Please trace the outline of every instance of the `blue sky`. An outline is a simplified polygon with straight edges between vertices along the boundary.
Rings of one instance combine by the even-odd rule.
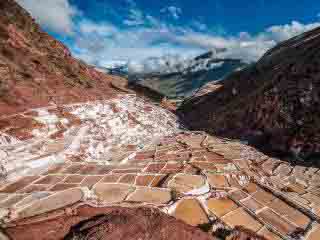
[[[253,0],[249,1],[213,0],[92,0],[52,0],[48,1],[38,0],[16,0],[28,10],[44,29],[67,45],[72,51],[75,56],[95,65],[108,66],[111,62],[124,61],[130,61],[131,65],[138,68],[140,63],[151,57],[172,56],[173,62],[182,59],[210,50],[216,51],[217,57],[228,57],[241,58],[247,61],[257,60],[264,52],[279,42],[316,27],[320,25],[320,1],[308,0]]]

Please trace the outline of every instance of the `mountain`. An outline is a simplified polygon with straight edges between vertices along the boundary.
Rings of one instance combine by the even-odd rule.
[[[184,102],[178,112],[183,118],[186,124],[194,130],[203,130],[226,137],[246,139],[275,151],[286,153],[290,152],[297,156],[306,157],[320,152],[320,74],[319,59],[320,27],[279,44],[270,50],[256,63],[240,71],[235,72],[218,83],[207,85],[211,90],[202,89],[203,94],[197,95]]]
[[[248,65],[240,59],[216,59],[213,52],[208,52],[190,60],[185,60],[171,65],[167,63],[168,67],[159,72],[155,72],[135,74],[131,74],[128,81],[132,84],[137,84],[154,90],[170,98],[185,97],[190,96],[201,87],[207,83],[213,81],[219,81],[234,71],[240,70]]]
[[[167,111],[141,98],[127,88],[127,80],[119,77],[104,73],[94,67],[72,57],[70,51],[62,44],[41,30],[28,13],[12,0],[5,0],[0,2],[0,87],[1,91],[0,98],[0,178],[18,177],[35,171],[36,166],[41,168],[60,161],[69,161],[73,159],[85,159],[85,161],[98,161],[102,159],[104,163],[128,157],[127,147],[135,151],[153,142],[153,138],[162,137],[180,131],[175,116]],[[18,151],[19,146],[25,146]],[[50,152],[50,148],[56,149]]]
[[[277,112],[283,96],[289,108],[300,116],[306,116],[307,122],[302,121],[303,132],[296,128],[294,122],[271,140],[281,139],[291,126],[296,132],[317,136],[319,107],[319,80],[317,72],[319,29],[278,47],[267,54],[264,60],[244,70],[235,73],[218,84],[208,83],[182,105],[178,116],[127,88],[125,79],[106,74],[72,57],[69,50],[40,29],[27,12],[12,0],[0,0],[0,46],[2,94],[0,100],[0,239],[29,240],[130,239],[171,240],[187,239],[202,240],[266,240],[292,239],[311,240],[318,239],[320,234],[320,213],[319,166],[269,155],[241,141],[223,138],[200,131],[190,131],[181,125],[181,121],[196,128],[197,124],[211,124],[217,129],[238,133],[232,124],[239,124],[239,131],[246,123],[249,128],[256,124],[267,125],[266,120],[272,120],[271,126],[277,123],[272,114]],[[207,114],[223,108],[217,127],[205,118]],[[255,110],[263,108],[261,119],[255,120]],[[219,98],[224,106],[219,106],[219,101],[210,98],[220,92]],[[303,109],[295,108],[298,100],[307,106]],[[320,142],[315,138],[310,138],[310,144],[316,145]],[[210,58],[210,54],[199,57],[198,62]],[[253,122],[238,122],[247,118]],[[170,64],[170,70],[178,67]],[[269,88],[268,94],[261,90]],[[141,93],[149,92],[146,87]]]
[[[95,67],[95,69],[101,72],[108,74],[125,78],[128,78],[128,65],[127,61],[112,61],[103,65],[105,66],[103,67]]]
[[[104,74],[98,71],[92,66],[72,57],[71,53],[67,47],[44,32],[41,29],[24,9],[15,4],[10,1],[5,0],[0,2],[0,8],[1,12],[0,19],[0,109],[0,115],[22,111],[34,107],[46,106],[50,103],[67,103],[105,98],[115,94],[117,92],[111,86],[112,81],[120,83],[123,79]]]

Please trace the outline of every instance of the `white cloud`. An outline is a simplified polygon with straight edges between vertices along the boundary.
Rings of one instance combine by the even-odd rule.
[[[315,28],[320,26],[320,23],[303,24],[296,21],[292,21],[292,23],[290,24],[275,26],[273,26],[267,29],[266,34],[271,38],[275,40],[276,41],[283,41],[292,37],[300,34],[306,31],[308,31]]]
[[[209,32],[207,26],[201,22],[191,21],[189,26],[181,26],[171,25],[139,10],[134,0],[126,0],[130,7],[128,17],[124,22],[127,26],[133,26],[136,28],[127,28],[123,29],[111,23],[103,22],[96,22],[86,19],[76,23],[72,20],[75,16],[81,14],[77,8],[70,4],[69,0],[52,0],[48,1],[40,0],[15,0],[20,4],[27,9],[38,22],[49,30],[64,34],[74,34],[75,42],[71,47],[75,55],[91,63],[103,66],[107,62],[116,60],[127,61],[131,60],[131,64],[137,66],[137,62],[141,62],[152,57],[158,57],[168,59],[168,56],[178,62],[177,54],[182,58],[193,56],[208,50],[215,50],[218,57],[240,58],[247,61],[254,61],[258,59],[268,50],[280,42],[304,32],[320,26],[320,22],[305,24],[295,21],[289,24],[272,26],[255,35],[251,35],[246,32],[242,32],[235,36],[230,36],[226,37],[215,33]],[[161,12],[170,14],[174,19],[178,19],[183,11],[179,8],[174,6],[170,6],[160,10]],[[162,60],[157,61],[153,60],[152,63],[158,66],[162,66]]]
[[[115,47],[116,42],[114,38],[119,37],[119,29],[115,26],[109,23],[105,22],[96,23],[89,20],[84,20],[79,22],[77,26],[77,32],[75,40],[75,45],[74,49],[76,49],[78,53],[80,52],[82,57],[86,52],[87,54],[86,59],[89,59],[89,62],[93,63],[92,59],[98,58],[101,53],[104,53],[105,50],[109,48]]]
[[[166,7],[160,10],[160,12],[165,13],[169,13],[173,18],[177,20],[178,18],[179,20],[181,13],[182,15],[182,9],[178,7],[173,6],[169,6],[167,7]]]
[[[105,23],[100,23],[98,24],[89,20],[82,20],[79,25],[79,29],[82,34],[98,34],[102,36],[109,36],[117,32],[117,28],[112,25],[113,24]]]
[[[16,0],[20,5],[30,12],[33,17],[44,27],[50,30],[59,33],[72,35],[74,26],[73,19],[74,16],[79,13],[76,7],[72,6],[67,0],[52,0],[48,1],[40,0]]]
[[[181,26],[171,25],[139,10],[133,0],[129,0],[132,7],[129,11],[129,17],[125,20],[125,24],[136,27],[123,29],[111,23],[105,22],[95,22],[84,18],[81,22],[73,23],[73,18],[80,12],[66,0],[53,0],[49,1],[29,0],[16,0],[23,6],[39,21],[41,25],[51,30],[64,34],[70,34],[74,33],[74,42],[71,47],[75,55],[92,64],[103,66],[111,61],[130,61],[131,68],[141,68],[149,70],[162,69],[169,62],[176,62],[188,57],[194,56],[209,50],[215,51],[218,57],[240,58],[247,61],[254,61],[260,58],[266,51],[274,46],[279,42],[287,39],[314,28],[320,26],[320,22],[305,24],[294,21],[291,24],[272,26],[266,29],[260,33],[255,35],[251,35],[246,32],[242,32],[235,36],[230,36],[226,37],[215,33],[209,32],[207,26],[201,22],[191,21],[189,26]],[[171,6],[162,11],[170,12],[174,18],[178,17],[182,12],[179,8]],[[146,64],[144,59],[148,59]]]
[[[192,56],[183,56],[180,54],[167,54],[157,57],[151,57],[147,58],[142,61],[129,61],[128,65],[128,69],[129,73],[151,73],[160,72],[162,73],[167,72],[165,73],[175,72],[179,70],[177,69],[183,69],[183,66],[190,64],[190,61],[186,61]]]
[[[158,27],[162,25],[162,24],[159,20],[154,17],[150,15],[147,15],[146,18],[147,22],[152,26],[157,27],[158,25]]]
[[[140,10],[136,9],[130,9],[130,13],[127,20],[126,18],[123,22],[123,23],[128,26],[136,26],[143,25],[145,24],[144,17],[143,13]]]
[[[262,32],[255,35],[251,35],[246,32],[242,32],[235,36],[224,37],[216,34],[200,32],[190,28],[186,28],[168,25],[151,16],[147,20],[155,24],[133,28],[121,29],[109,23],[95,23],[84,21],[79,26],[80,31],[76,42],[77,46],[76,50],[77,56],[93,64],[104,66],[104,63],[112,61],[129,61],[130,69],[138,69],[135,71],[155,71],[162,70],[165,65],[164,61],[169,62],[168,58],[171,58],[174,63],[188,57],[192,57],[209,50],[215,51],[217,57],[226,58],[239,58],[249,62],[258,60],[266,51],[274,46],[279,42],[287,39],[309,30],[320,25],[320,23],[303,24],[298,22],[293,22],[290,24],[278,26],[271,26]]]
[[[320,22],[308,24],[304,24],[294,21],[291,24],[272,26],[268,28],[264,31],[252,37],[248,32],[242,32],[237,36],[223,37],[221,36],[189,31],[185,34],[181,35],[173,35],[172,41],[178,42],[184,44],[205,49],[213,49],[218,50],[217,53],[219,57],[223,57],[240,58],[247,61],[256,61],[269,49],[273,47],[278,43],[320,26]],[[219,49],[225,49],[225,51],[219,51]]]

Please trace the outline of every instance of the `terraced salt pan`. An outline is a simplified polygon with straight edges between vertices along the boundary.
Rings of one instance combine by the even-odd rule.
[[[17,138],[14,137],[4,133],[0,133],[0,147],[3,146],[14,144],[16,144],[20,142]]]
[[[0,134],[0,160],[8,176],[13,178],[17,176],[33,173],[45,169],[51,164],[73,160],[82,161],[98,162],[106,164],[123,164],[134,155],[135,152],[151,144],[158,139],[165,136],[171,135],[179,131],[179,125],[174,115],[166,110],[145,101],[133,95],[122,95],[113,99],[102,101],[97,101],[37,109],[33,109],[28,112],[20,114],[22,117],[31,118],[35,121],[41,123],[39,126],[33,129],[27,129],[30,133],[32,137],[25,140],[19,140],[19,136],[13,136],[9,135],[5,132]],[[27,114],[32,111],[37,114]]]

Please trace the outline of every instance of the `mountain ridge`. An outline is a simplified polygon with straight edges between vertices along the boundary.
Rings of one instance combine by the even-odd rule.
[[[50,103],[58,102],[63,103],[82,101],[87,101],[91,99],[102,99],[109,95],[117,93],[111,86],[111,81],[120,82],[126,82],[126,80],[109,75],[104,74],[96,70],[82,61],[74,58],[68,48],[60,42],[56,40],[48,34],[42,31],[39,25],[31,17],[27,11],[11,1],[6,0],[0,2],[0,10],[1,14],[0,19],[0,70],[1,74],[0,85],[0,110],[2,114],[20,112],[32,107],[46,106]]]
[[[258,123],[266,127],[277,126],[278,120],[272,113],[282,118],[278,107],[283,98],[293,109],[285,114],[297,111],[299,116],[299,101],[308,107],[302,112],[310,122],[303,121],[300,127],[317,135],[317,120],[319,107],[318,48],[318,30],[299,39],[267,53],[266,57],[258,63],[233,73],[222,81],[207,84],[185,101],[178,111],[182,119],[166,109],[140,97],[138,93],[127,90],[127,80],[97,72],[93,67],[73,58],[68,50],[60,43],[41,31],[28,14],[12,0],[1,0],[0,5],[0,36],[1,82],[8,85],[0,99],[0,239],[30,240],[67,239],[127,239],[178,240],[182,239],[205,240],[274,240],[287,239],[318,240],[320,233],[320,190],[319,186],[320,166],[307,161],[299,162],[294,158],[278,157],[264,153],[242,141],[213,136],[201,131],[191,131],[181,126],[181,119],[195,128],[202,128],[209,132],[214,129],[229,133],[233,137],[244,136],[248,127],[252,131],[259,131],[253,127]],[[287,134],[289,127],[300,130],[295,124],[285,122],[283,131],[272,135],[273,144]],[[318,143],[316,138],[302,138],[302,144]],[[297,81],[303,77],[309,80]],[[141,95],[149,92],[146,88]],[[272,90],[266,94],[265,88]],[[302,152],[296,151],[297,157]]]
[[[245,62],[240,59],[235,59],[227,58],[229,59],[216,58],[213,53],[209,51],[190,60],[185,60],[184,62],[178,63],[173,67],[164,72],[155,72],[135,74],[129,75],[129,84],[132,83],[144,86],[156,91],[170,98],[184,97],[188,97],[190,96],[201,87],[209,82],[218,81],[222,79],[231,73],[247,66]]]
[[[266,53],[256,64],[237,72],[233,73],[228,77],[218,83],[220,86],[214,90],[202,96],[196,96],[185,102],[178,111],[192,129],[207,130],[211,133],[233,138],[251,138],[255,139],[260,138],[264,145],[269,145],[275,150],[283,152],[290,152],[298,156],[308,156],[313,153],[319,153],[320,149],[319,109],[319,71],[317,59],[320,27],[280,44]]]

